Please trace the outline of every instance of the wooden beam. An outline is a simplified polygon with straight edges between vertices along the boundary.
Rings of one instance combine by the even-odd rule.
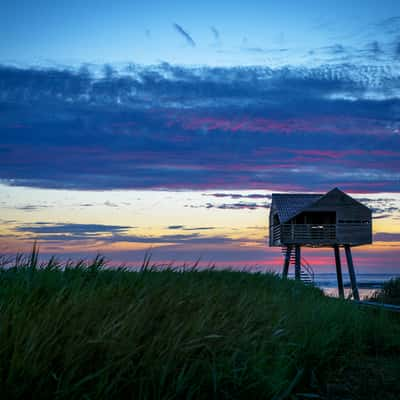
[[[353,262],[352,257],[350,245],[344,245],[346,256],[347,262],[350,278],[352,288],[353,298],[358,301],[360,300],[359,295],[356,278]]]
[[[284,262],[282,277],[286,279],[288,277],[288,273],[290,261],[290,258],[292,250],[292,246],[287,246],[286,248],[286,252]]]
[[[338,289],[338,293],[340,298],[344,298],[344,289],[342,273],[341,264],[340,254],[340,250],[338,245],[334,245],[334,250],[336,269],[337,277]]]
[[[301,272],[300,274],[301,268],[301,247],[300,245],[296,245],[295,248],[295,280],[300,280],[301,278]]]
[[[382,303],[363,301],[355,301],[357,304],[372,307],[379,308],[383,309],[400,313],[400,306],[396,305]]]

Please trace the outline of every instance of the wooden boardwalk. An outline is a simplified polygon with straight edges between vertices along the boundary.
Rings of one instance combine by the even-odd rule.
[[[364,301],[360,301],[354,300],[354,302],[360,305],[370,307],[384,309],[389,311],[398,312],[400,313],[400,306],[396,305],[382,303],[376,302]]]

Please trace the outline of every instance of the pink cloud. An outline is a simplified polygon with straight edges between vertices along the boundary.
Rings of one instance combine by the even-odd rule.
[[[274,132],[279,132],[285,134],[290,134],[294,132],[307,133],[332,133],[342,135],[360,133],[370,135],[387,135],[394,132],[379,120],[368,118],[362,118],[342,116],[325,116],[279,120],[271,118],[265,118],[237,117],[231,118],[208,116],[199,116],[188,113],[184,115],[167,115],[168,120],[166,124],[167,127],[179,126],[186,130],[205,130],[209,131],[218,130],[228,132],[236,132],[241,131],[265,133]]]

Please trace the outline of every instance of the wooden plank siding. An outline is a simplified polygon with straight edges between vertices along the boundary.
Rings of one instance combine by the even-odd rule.
[[[272,198],[271,210],[269,219],[270,223],[270,246],[300,245],[307,246],[320,247],[340,245],[347,245],[354,246],[372,243],[372,214],[370,209],[338,189],[335,188],[312,203],[302,209],[298,209],[296,215],[286,221],[279,220],[279,205],[274,200],[274,194]],[[289,194],[287,199],[295,201],[295,194]],[[283,203],[282,196],[280,193],[279,201]]]
[[[334,224],[324,225],[302,224],[282,224],[273,226],[271,238],[271,246],[278,246],[292,244],[297,244],[315,246],[329,246],[349,244],[350,245],[358,245],[372,243],[372,237],[371,224],[359,223],[353,223],[351,224]]]

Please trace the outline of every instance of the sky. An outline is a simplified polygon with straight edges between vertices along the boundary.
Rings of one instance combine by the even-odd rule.
[[[17,1],[0,3],[0,221],[0,253],[9,254],[28,250],[37,239],[43,255],[76,258],[105,254],[111,265],[139,263],[149,250],[155,262],[193,263],[199,259],[205,265],[277,269],[283,264],[280,249],[268,248],[268,216],[272,192],[325,192],[337,186],[373,209],[374,244],[354,249],[356,269],[362,272],[400,272],[400,3],[396,1],[278,1],[216,2],[56,1]],[[333,253],[330,249],[305,250],[305,256],[318,272],[333,272]]]

